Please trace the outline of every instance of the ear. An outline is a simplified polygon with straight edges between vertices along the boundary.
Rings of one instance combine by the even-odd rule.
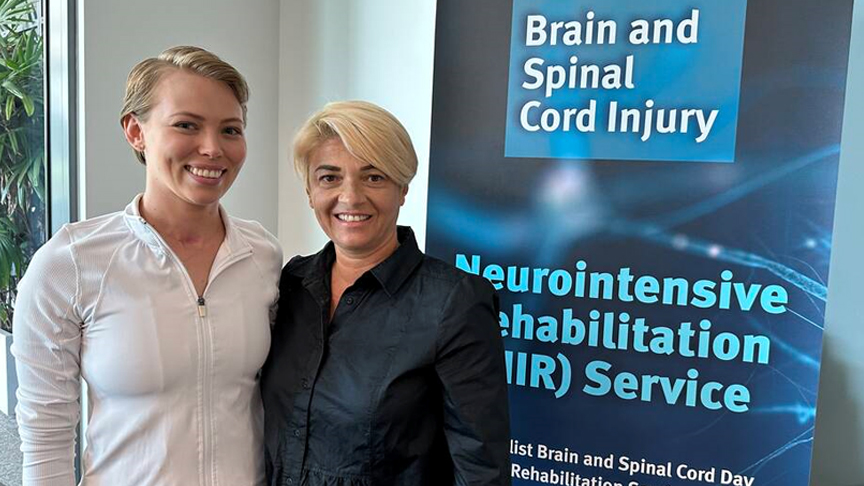
[[[408,191],[409,188],[407,184],[401,189],[400,207],[404,205]]]
[[[128,114],[122,119],[121,123],[126,140],[135,151],[142,152],[145,150],[145,144],[143,127],[139,119],[133,114]]]

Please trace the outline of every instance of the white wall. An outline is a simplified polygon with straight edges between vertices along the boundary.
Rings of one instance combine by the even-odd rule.
[[[308,206],[302,184],[297,180],[290,162],[291,138],[306,118],[329,101],[348,99],[362,99],[376,103],[391,111],[405,126],[412,138],[419,160],[418,174],[411,184],[406,203],[400,214],[399,224],[412,226],[422,248],[425,242],[426,208],[431,109],[435,5],[435,0],[394,1],[390,0],[323,0],[307,1],[281,0],[280,114],[279,177],[279,234],[286,256],[316,252],[326,240]]]
[[[207,48],[235,66],[246,77],[251,89],[247,132],[248,154],[242,173],[222,202],[231,214],[260,221],[275,234],[277,227],[277,179],[279,19],[279,4],[277,0],[236,1],[232,0],[153,0],[141,1],[88,0],[79,2],[79,113],[81,177],[81,218],[89,217],[122,209],[144,186],[144,167],[139,164],[125,141],[119,125],[118,115],[121,108],[126,77],[133,65],[142,59],[157,55],[164,49],[173,45],[190,44]]]

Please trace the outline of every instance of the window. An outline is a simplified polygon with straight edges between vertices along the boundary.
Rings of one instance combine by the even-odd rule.
[[[2,0],[0,4],[0,327],[10,331],[16,284],[34,253],[47,239],[46,205],[47,201],[47,176],[45,150],[45,123],[43,43],[43,18],[41,4],[30,0]]]
[[[15,0],[0,0],[0,329],[0,412],[11,414],[15,403],[16,376],[12,360],[8,358],[16,287],[35,251],[64,224],[77,218],[76,204],[75,125],[76,108],[75,73],[75,0]],[[0,484],[21,484],[21,456],[17,452],[14,419],[0,414],[2,440],[4,454],[0,455]]]

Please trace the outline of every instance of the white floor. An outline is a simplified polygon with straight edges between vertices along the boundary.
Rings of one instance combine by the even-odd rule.
[[[0,412],[0,486],[18,486],[22,485],[21,472],[22,456],[20,450],[20,443],[17,432],[17,427],[14,417],[8,417]]]

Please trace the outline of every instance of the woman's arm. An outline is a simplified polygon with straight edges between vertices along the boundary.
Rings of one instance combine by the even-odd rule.
[[[68,233],[64,228],[35,254],[25,275],[19,285],[13,323],[14,335],[12,352],[15,357],[19,384],[16,412],[23,452],[23,486],[71,486],[75,485],[74,468],[75,429],[79,420],[81,320],[77,310],[78,278]]]
[[[451,291],[444,306],[438,335],[436,369],[444,391],[444,421],[445,433],[455,469],[455,481],[457,485],[510,485],[509,440],[509,409],[503,347],[498,320],[497,296],[489,283],[477,277],[466,275]]]

